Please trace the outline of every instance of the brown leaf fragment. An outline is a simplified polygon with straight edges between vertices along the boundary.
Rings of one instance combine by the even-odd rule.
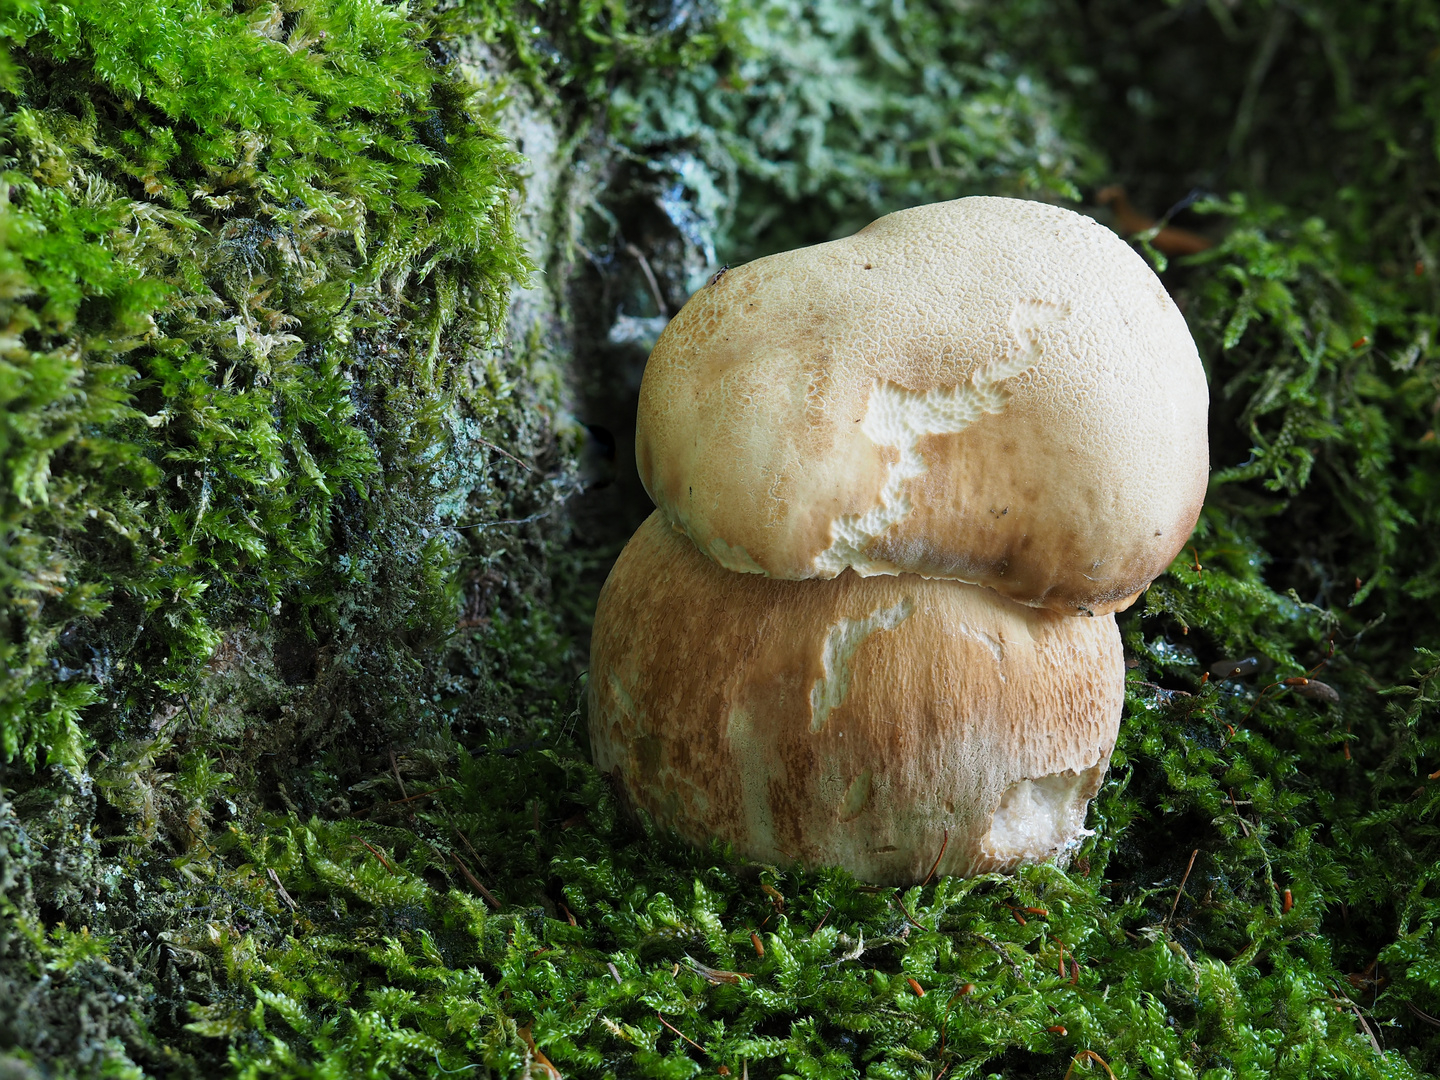
[[[712,984],[726,984],[735,985],[739,984],[745,979],[753,978],[753,974],[713,968],[697,961],[687,955],[685,962],[696,974]]]

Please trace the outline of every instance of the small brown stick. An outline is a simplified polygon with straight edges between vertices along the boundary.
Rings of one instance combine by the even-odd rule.
[[[561,1080],[562,1074],[535,1044],[529,1027],[517,1027],[517,1033],[524,1042],[534,1058],[536,1063],[544,1069],[547,1076],[554,1080]]]
[[[1376,1052],[1384,1058],[1385,1053],[1372,1029],[1364,1016],[1360,1006],[1337,988],[1335,992],[1336,996],[1332,1000],[1339,1007],[1353,1010],[1360,1024]]]
[[[298,909],[298,905],[288,893],[281,882],[276,872],[273,868],[267,868],[267,874],[277,890],[279,898],[285,902],[293,911]]]
[[[1252,703],[1243,720],[1242,723],[1250,718],[1262,699],[1264,699],[1270,690],[1283,684],[1277,681],[1263,687],[1260,692]]]
[[[459,858],[452,852],[450,856],[470,885],[497,911],[502,910],[502,905],[498,900],[479,880]]]
[[[1186,870],[1176,894],[1171,910],[1165,921],[1167,925],[1170,922],[1178,907],[1178,902],[1189,876],[1198,855],[1198,849],[1195,849],[1192,853]]]
[[[474,440],[485,446],[489,447],[532,473],[536,471],[532,466],[494,443],[477,436]]]
[[[1115,1080],[1115,1075],[1103,1058],[1095,1052],[1090,1050],[1084,1050],[1075,1055],[1064,1079],[1069,1080],[1080,1061],[1087,1059],[1099,1063],[1111,1080]]]
[[[378,849],[371,845],[362,838],[359,838],[361,842],[377,859],[392,875],[396,873],[395,869]]]
[[[834,909],[832,904],[816,925],[812,931],[810,936],[814,936],[825,924]]]
[[[939,852],[928,874],[921,884],[922,889],[934,876],[948,845],[948,828],[945,828],[943,835],[942,844]]]
[[[633,244],[627,243],[625,251],[637,260],[647,281],[661,317],[668,318],[669,313],[667,305],[664,300],[656,277],[645,255]]]
[[[397,781],[402,797],[408,798],[408,793],[398,770],[398,762],[394,747],[389,748],[389,756],[393,775]]]
[[[1364,1030],[1377,1054],[1384,1057],[1385,1053],[1375,1033],[1364,1016],[1358,1004],[1351,1004],[1356,1016]]]
[[[914,917],[908,912],[902,903],[892,900],[901,911],[907,921],[914,927],[922,931],[926,931],[926,927],[916,921]]]
[[[1269,684],[1263,688],[1247,712],[1246,719],[1253,714],[1254,710],[1270,690],[1278,686],[1287,688],[1294,687],[1303,687],[1314,681],[1309,678],[1328,665],[1328,657],[1306,672],[1305,676],[1289,677]],[[1334,647],[1332,634],[1330,649],[1333,656]],[[1334,694],[1333,689],[1326,686],[1327,690]]]
[[[1440,1028],[1440,1020],[1421,1010],[1410,1002],[1405,1000],[1405,1005],[1416,1017],[1433,1026]]]
[[[459,830],[458,826],[451,820],[452,829],[461,841],[482,870],[488,873],[484,861],[480,856],[464,833]],[[447,813],[447,821],[450,817]]]
[[[374,813],[432,796],[444,790],[442,787],[411,796],[377,805],[372,807],[359,809],[352,812],[351,816]]]
[[[1228,790],[1229,797],[1245,837],[1249,839],[1250,833],[1245,821],[1239,810],[1232,788]]]
[[[708,1055],[710,1053],[703,1046],[691,1039],[665,1020],[662,1014],[657,1010],[657,1017],[663,1025],[686,1042],[693,1046],[698,1050]]]
[[[608,961],[606,965],[617,985],[623,985],[622,979],[615,964]]]

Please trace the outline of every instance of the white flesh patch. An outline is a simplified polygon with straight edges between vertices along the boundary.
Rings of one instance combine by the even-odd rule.
[[[1060,853],[1091,833],[1083,827],[1089,800],[1081,794],[1093,786],[1097,766],[1077,773],[1063,772],[1017,781],[1006,790],[994,815],[989,833],[982,843],[982,849],[988,856],[1005,863],[1042,861]]]
[[[814,568],[820,576],[834,576],[850,566],[864,577],[895,573],[900,569],[868,555],[872,543],[911,513],[912,505],[907,489],[907,483],[929,470],[919,451],[919,441],[927,435],[958,434],[984,415],[1002,413],[1011,395],[1004,383],[1034,366],[1041,359],[1040,328],[1068,314],[1064,308],[1047,302],[1034,301],[1017,305],[1009,322],[1016,341],[1004,357],[980,368],[963,385],[918,392],[887,382],[878,382],[872,390],[861,430],[878,446],[895,447],[900,459],[890,467],[877,504],[862,515],[842,515],[832,523],[832,544],[816,558]]]
[[[713,559],[727,570],[739,573],[764,574],[764,570],[742,545],[729,545],[722,537],[712,537],[708,550]]]
[[[833,709],[839,707],[847,697],[851,682],[853,661],[859,648],[870,635],[881,630],[893,630],[913,613],[914,601],[907,597],[890,607],[878,610],[860,619],[841,619],[829,628],[822,649],[823,674],[812,686],[810,697],[812,709],[811,732],[820,732]]]

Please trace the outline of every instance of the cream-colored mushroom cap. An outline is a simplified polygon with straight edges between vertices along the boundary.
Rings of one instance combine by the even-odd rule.
[[[1113,615],[1081,620],[1012,603],[989,589],[908,575],[793,582],[731,573],[705,557],[655,513],[624,549],[602,592],[594,626],[589,685],[589,726],[596,767],[616,775],[636,805],[695,842],[717,837],[752,859],[770,863],[844,866],[863,880],[894,884],[919,882],[944,848],[939,874],[975,874],[1063,854],[1082,835],[1087,802],[1098,790],[1115,741],[1123,702],[1124,659]]]
[[[718,563],[730,569],[788,579],[831,578],[849,566],[862,575],[913,573],[986,585],[1017,601],[1071,613],[1102,613],[1126,607],[1182,548],[1198,516],[1207,479],[1207,384],[1195,347],[1178,309],[1140,256],[1101,224],[1067,210],[1036,202],[984,197],[920,207],[885,216],[849,238],[761,259],[723,273],[690,300],[663,333],[649,359],[640,394],[636,455],[641,477],[656,504]]]

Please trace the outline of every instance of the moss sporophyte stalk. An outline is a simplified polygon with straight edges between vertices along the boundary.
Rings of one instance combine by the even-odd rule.
[[[432,3],[0,1],[0,194],[0,1073],[9,1076],[190,1076],[1413,1077],[1440,1070],[1440,780],[1436,413],[1437,279],[1435,13],[1428,4],[840,3]],[[892,210],[976,194],[1020,196],[1084,211],[1128,236],[1109,185],[1123,184],[1135,216],[1206,240],[1159,272],[1199,347],[1211,394],[1209,491],[1189,545],[1120,620],[1126,701],[1110,769],[1071,863],[893,889],[694,847],[628,811],[590,762],[584,670],[596,593],[622,543],[649,511],[632,466],[636,398],[645,357],[666,319],[725,265],[837,238]]]

